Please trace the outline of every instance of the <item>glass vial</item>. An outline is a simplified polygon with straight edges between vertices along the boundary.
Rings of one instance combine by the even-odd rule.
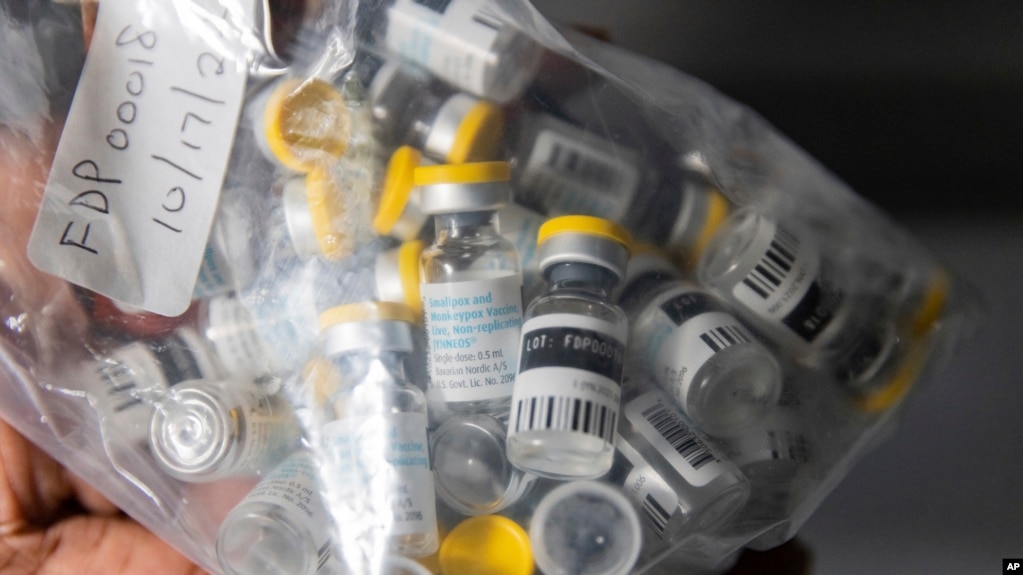
[[[385,547],[409,557],[425,556],[437,551],[438,541],[433,476],[431,472],[426,431],[427,421],[426,401],[422,391],[407,379],[402,359],[413,351],[412,331],[415,318],[407,306],[388,302],[369,302],[339,306],[328,310],[320,316],[322,357],[329,362],[328,375],[320,374],[312,389],[323,416],[322,443],[326,452],[327,474],[323,477],[334,493],[331,505],[352,509],[351,519],[361,526],[356,531],[371,539],[359,541],[357,545],[369,548]],[[343,525],[348,519],[340,508],[334,516]]]
[[[259,215],[255,206],[263,199],[251,197],[257,191],[237,188],[229,188],[222,191],[197,278],[193,298],[203,298],[245,288],[254,280],[258,263],[257,259],[260,248],[257,243],[260,236],[256,231]]]
[[[225,518],[219,529],[216,542],[216,552],[219,564],[227,575],[309,575],[340,572],[338,560],[333,556],[329,515],[324,506],[314,456],[306,451],[297,451],[282,462],[259,483]]]
[[[697,427],[714,436],[734,435],[755,424],[776,404],[782,389],[782,370],[774,357],[716,296],[682,279],[671,264],[652,251],[633,257],[619,302],[630,319],[630,352],[676,402]]]
[[[612,463],[628,326],[624,312],[608,301],[610,292],[623,275],[629,258],[631,239],[627,231],[612,222],[588,216],[565,216],[547,221],[538,234],[539,267],[550,285],[548,292],[534,300],[527,309],[522,332],[521,355],[512,402],[508,441],[508,459],[517,467],[542,476],[560,479],[597,477],[607,471]]]
[[[319,257],[329,261],[338,261],[351,255],[356,249],[356,225],[357,215],[350,203],[352,199],[340,185],[330,170],[317,168],[303,176],[287,180],[284,184],[280,198],[284,221],[294,254],[303,259]]]
[[[93,403],[98,407],[105,424],[111,426],[112,437],[131,445],[148,445],[152,406],[173,386],[189,380],[220,378],[224,370],[218,360],[199,334],[192,327],[181,327],[166,337],[145,341],[137,341],[115,349],[106,356],[82,366],[82,379]]]
[[[573,575],[623,575],[630,573],[638,558],[642,543],[642,534],[638,516],[629,500],[617,489],[607,484],[593,481],[573,481],[557,487],[544,496],[535,510],[529,525],[529,533],[536,562],[544,574]]]
[[[278,394],[266,394],[280,387],[270,382],[270,390],[259,383],[242,380],[215,381],[211,380],[193,380],[176,385],[155,405],[150,430],[151,450],[158,464],[168,475],[187,482],[208,482],[230,477],[254,475],[279,463],[297,442],[299,431],[287,399]]]
[[[643,512],[644,522],[659,539],[671,542],[693,533],[708,532],[724,524],[744,507],[750,492],[749,482],[734,465],[711,448],[702,436],[687,423],[669,398],[651,386],[639,384],[638,395],[626,402],[619,431],[618,456],[611,477]]]
[[[542,51],[539,45],[500,18],[488,4],[472,0],[451,0],[426,2],[414,0],[392,0],[384,3],[375,17],[376,24],[372,34],[377,45],[389,52],[425,68],[436,76],[462,91],[500,103],[506,103],[522,93],[538,68]]]
[[[701,282],[734,305],[766,336],[807,365],[829,369],[845,387],[855,393],[863,393],[883,379],[895,355],[898,339],[893,326],[882,317],[883,307],[867,298],[853,296],[836,282],[834,263],[822,253],[810,238],[802,236],[752,208],[745,208],[734,213],[716,234],[699,262],[698,273]]]
[[[419,240],[405,241],[398,247],[383,251],[376,258],[374,268],[374,292],[377,300],[402,303],[411,308],[417,317],[422,318],[422,300],[420,294],[420,264],[424,243]]]
[[[420,289],[427,339],[427,356],[430,379],[428,392],[433,417],[440,420],[445,412],[471,412],[506,417],[514,384],[522,316],[522,276],[514,246],[500,235],[495,212],[510,202],[509,171],[506,162],[427,166],[415,169],[415,179],[423,212],[435,216],[435,242],[422,252]]]
[[[197,328],[209,343],[228,374],[234,377],[254,377],[277,373],[283,366],[275,351],[261,336],[256,321],[240,297],[232,293],[212,297],[199,302]]]
[[[436,430],[431,434],[431,449],[437,494],[454,510],[464,515],[482,515],[497,512],[513,504],[526,494],[536,478],[511,465],[506,456],[506,423],[488,415],[476,414],[457,414],[450,417]]]
[[[388,60],[377,71],[369,87],[369,96],[377,133],[386,146],[410,145],[434,161],[453,164],[495,160],[503,135],[503,116],[500,108],[494,104],[462,92],[457,92],[433,80],[420,69],[397,60]]]
[[[583,214],[626,223],[643,183],[645,170],[640,156],[636,151],[619,145],[567,122],[546,114],[530,114],[520,120],[518,135],[514,137],[513,152],[516,168],[513,174],[517,199],[522,204],[547,215]]]

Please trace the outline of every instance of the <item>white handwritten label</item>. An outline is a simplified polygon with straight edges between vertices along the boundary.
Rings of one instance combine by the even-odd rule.
[[[101,2],[90,50],[56,154],[29,246],[29,258],[38,268],[126,304],[164,315],[179,315],[188,307],[213,219],[237,123],[250,55],[245,45],[254,21],[254,0],[123,0]]]

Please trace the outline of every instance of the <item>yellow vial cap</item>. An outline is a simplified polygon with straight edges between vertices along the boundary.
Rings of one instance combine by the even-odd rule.
[[[496,157],[503,137],[504,125],[504,119],[500,108],[490,102],[480,101],[471,108],[459,125],[451,148],[447,155],[447,161],[454,164],[489,161]]]
[[[349,256],[354,249],[354,240],[342,231],[352,225],[344,206],[343,192],[329,170],[317,168],[309,172],[305,177],[306,193],[311,224],[323,257],[329,260],[337,260]]]
[[[508,162],[502,161],[492,161],[461,164],[445,164],[417,167],[414,172],[414,183],[415,187],[443,184],[474,184],[510,181],[510,170]]]
[[[421,255],[424,248],[424,242],[417,240],[402,243],[399,249],[398,257],[399,267],[399,275],[407,306],[412,310],[416,318],[420,318],[422,314],[422,302],[420,292],[421,269],[420,265]]]
[[[447,536],[441,545],[439,555],[442,575],[531,575],[534,571],[534,561],[529,536],[517,523],[503,516],[491,515],[471,517],[457,525]]]
[[[373,301],[336,306],[321,313],[319,317],[319,324],[321,331],[330,327],[344,323],[361,322],[397,321],[412,324],[416,323],[416,318],[412,310],[406,305],[395,302]]]
[[[263,120],[266,143],[273,155],[286,167],[299,172],[307,172],[319,165],[332,162],[341,157],[347,148],[350,135],[350,117],[342,95],[331,84],[315,78],[303,79],[288,79],[274,88],[266,104]]]
[[[618,243],[631,251],[632,241],[631,234],[622,226],[612,221],[597,217],[582,215],[570,215],[548,219],[539,229],[537,242],[538,246],[553,236],[566,233],[583,234],[604,238]]]
[[[948,274],[940,268],[931,281],[920,305],[910,322],[910,334],[914,337],[922,337],[927,335],[940,318],[945,308],[950,282]]]
[[[692,248],[692,261],[697,261],[711,239],[724,222],[728,215],[730,210],[728,201],[722,193],[716,189],[711,189],[709,193],[707,211],[703,227]]]
[[[377,212],[373,222],[374,231],[380,235],[388,235],[400,218],[408,203],[414,184],[414,172],[421,165],[422,156],[420,152],[411,146],[401,146],[392,155],[389,161]]]

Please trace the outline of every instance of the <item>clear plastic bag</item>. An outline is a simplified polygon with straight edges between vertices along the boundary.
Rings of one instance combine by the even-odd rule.
[[[623,573],[683,567],[697,573],[725,571],[742,548],[768,549],[788,540],[856,461],[895,427],[907,400],[977,323],[972,293],[914,240],[753,113],[685,74],[545,22],[524,0],[380,0],[318,2],[108,0],[78,3],[0,3],[0,72],[0,165],[8,207],[0,217],[3,370],[0,415],[145,525],[208,570],[229,573]],[[611,350],[614,342],[568,334],[543,365],[576,394],[512,404],[510,390],[525,354],[548,341],[519,337],[523,311],[546,287],[536,231],[545,220],[569,213],[616,221],[630,233],[631,262],[601,297],[623,309],[630,325],[615,381],[578,354]],[[505,441],[525,424],[565,442],[603,440],[614,453],[598,471],[557,478],[509,463]],[[437,237],[457,237],[446,270],[422,273]],[[583,268],[604,260],[574,251]]]

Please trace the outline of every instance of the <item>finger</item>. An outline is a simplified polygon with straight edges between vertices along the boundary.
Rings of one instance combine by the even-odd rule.
[[[0,419],[0,534],[16,532],[30,525],[45,526],[71,495],[72,491],[66,474],[61,466],[46,454],[28,441],[4,421]]]
[[[71,471],[67,471],[69,482],[77,500],[85,510],[94,514],[109,515],[115,515],[121,513],[120,509],[115,505],[105,496],[100,492]]]
[[[4,540],[0,537],[0,571],[6,575],[63,575],[69,573],[80,575],[129,575],[159,573],[163,575],[200,575],[206,573],[153,534],[132,520],[121,517],[76,516],[61,522],[45,531],[10,537]]]

